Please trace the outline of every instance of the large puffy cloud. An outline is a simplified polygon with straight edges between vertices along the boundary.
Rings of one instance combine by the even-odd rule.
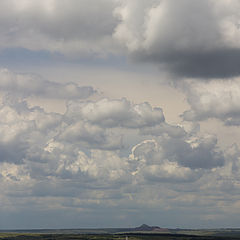
[[[67,111],[63,114],[51,113],[47,113],[39,107],[28,107],[26,102],[19,99],[12,101],[4,100],[0,109],[2,134],[1,141],[2,148],[1,155],[2,153],[1,161],[18,163],[22,164],[26,161],[35,162],[42,164],[53,164],[57,170],[58,161],[78,161],[80,152],[82,152],[81,159],[96,158],[96,150],[101,156],[101,151],[111,152],[118,151],[121,156],[127,157],[127,150],[130,144],[136,143],[147,138],[156,138],[159,146],[158,152],[163,154],[163,158],[182,166],[194,169],[201,168],[211,168],[220,166],[224,163],[224,159],[220,152],[216,148],[217,140],[213,138],[196,139],[192,144],[187,132],[182,127],[169,125],[165,122],[163,113],[160,108],[153,108],[149,103],[137,104],[130,103],[127,99],[105,99],[95,101],[81,100],[70,101],[67,105]],[[13,149],[17,146],[22,149],[14,155]],[[148,161],[154,161],[155,157],[153,156]],[[123,137],[126,133],[128,137]],[[91,160],[86,160],[86,164]]]
[[[95,100],[83,99],[81,93],[71,98],[71,94],[67,95],[66,111],[62,113],[47,112],[38,106],[29,107],[26,97],[30,96],[37,91],[31,84],[29,79],[29,86],[22,85],[25,75],[17,75],[4,70],[2,79],[6,75],[3,85],[3,92],[8,92],[3,96],[0,108],[0,196],[5,209],[15,214],[20,208],[27,211],[30,207],[50,211],[56,210],[60,211],[72,209],[79,211],[96,211],[100,208],[107,208],[110,212],[109,205],[116,210],[116,206],[126,209],[141,209],[150,203],[146,196],[151,196],[150,205],[162,209],[173,209],[177,201],[180,205],[192,198],[192,204],[196,204],[201,208],[203,200],[201,193],[207,193],[214,197],[230,191],[237,195],[239,191],[238,181],[239,167],[239,151],[236,145],[226,151],[218,148],[217,139],[213,136],[199,137],[197,127],[186,129],[179,125],[171,125],[166,122],[161,108],[151,106],[148,102],[135,104],[124,98],[120,99],[103,98]],[[39,86],[43,92],[53,83],[44,80]],[[58,84],[53,87],[57,89],[63,86]],[[17,97],[13,96],[18,93]]]
[[[190,169],[192,168],[182,166],[176,161],[169,159],[165,155],[164,150],[161,146],[159,146],[157,142],[153,140],[146,140],[133,147],[132,152],[130,156],[130,163],[135,169],[134,173],[133,171],[134,176],[139,177],[144,176],[145,180],[160,182],[174,182],[178,181],[182,182],[193,181],[202,176],[196,171]]]
[[[196,81],[192,80],[185,81],[184,90],[187,96],[187,100],[190,105],[191,110],[185,111],[182,116],[184,120],[190,121],[194,121],[205,120],[209,118],[215,118],[223,121],[227,125],[240,125],[240,106],[239,102],[240,83],[238,79],[231,79],[226,81],[216,80],[212,80],[209,82]]]
[[[153,107],[148,103],[135,104],[131,104],[127,99],[123,98],[124,99],[117,100],[103,99],[99,101],[95,102],[69,102],[68,107],[68,112],[65,114],[72,119],[73,115],[85,119],[91,123],[99,125],[103,127],[115,127],[119,126],[129,128],[138,128],[150,126],[155,126],[165,121],[164,116],[161,108]]]
[[[64,129],[63,130],[61,134],[60,132],[60,139],[70,142],[75,143],[73,142],[78,142],[85,146],[93,148],[115,149],[123,148],[122,147],[121,134],[120,136],[115,134],[110,130],[106,130],[98,126],[89,124],[90,123],[86,123],[79,121],[79,122],[71,124]]]
[[[237,9],[239,9],[239,2],[234,0],[230,1],[218,1],[206,0],[200,1],[182,0],[177,2],[173,0],[153,1],[136,1],[121,1],[120,7],[115,10],[116,15],[122,21],[117,27],[114,35],[128,50],[135,59],[152,62],[161,65],[171,72],[179,76],[212,78],[210,77],[226,77],[239,75],[239,61],[240,57],[239,44],[240,33],[238,28],[239,16]]]
[[[222,152],[217,146],[217,141],[216,137],[212,136],[206,136],[202,138],[198,137],[188,138],[183,141],[182,139],[173,139],[175,138],[165,140],[165,139],[161,140],[161,145],[164,150],[164,156],[170,160],[175,161],[184,166],[194,169],[202,168],[209,169],[224,165],[224,157]]]
[[[132,148],[132,153],[130,156],[130,163],[135,170],[134,175],[142,175],[147,179],[153,181],[166,181],[171,182],[184,181],[195,181],[201,177],[204,171],[203,170],[211,169],[224,166],[224,162],[225,158],[222,151],[219,150],[216,145],[216,138],[208,136],[204,138],[195,140],[191,139],[183,140],[185,139],[171,139],[163,137],[157,140],[146,140]]]
[[[125,148],[128,143],[128,138],[123,138],[124,130],[127,134],[127,129],[133,129],[129,134],[133,134],[135,141],[144,137],[139,135],[140,128],[162,126],[162,132],[168,132],[168,130],[164,131],[165,123],[163,112],[160,108],[153,108],[149,103],[134,104],[126,99],[101,99],[96,101],[82,100],[81,99],[69,101],[66,107],[66,111],[64,114],[52,113],[46,113],[41,107],[29,107],[26,101],[19,98],[12,97],[9,92],[7,96],[3,96],[2,104],[0,110],[2,131],[1,142],[7,146],[5,149],[13,144],[14,146],[22,142],[24,147],[24,156],[16,154],[20,162],[27,158],[42,161],[48,161],[49,153],[44,150],[44,146],[48,142],[54,141],[59,142],[61,146],[69,146],[73,153],[82,148],[86,150],[91,149],[113,150]],[[1,161],[9,161],[2,157]],[[45,154],[37,155],[38,151]],[[13,158],[12,161],[16,162]]]
[[[48,211],[56,210],[60,212],[71,209],[77,211],[94,211],[95,215],[100,208],[108,208],[107,213],[117,206],[124,209],[141,209],[147,206],[157,207],[163,210],[175,208],[176,204],[184,208],[184,203],[199,209],[213,204],[213,200],[206,201],[203,194],[207,194],[214,198],[222,194],[225,202],[224,194],[230,191],[237,195],[240,189],[237,183],[240,167],[239,160],[239,151],[236,145],[223,152],[218,148],[216,137],[208,136],[200,138],[195,130],[189,132],[178,126],[172,126],[165,122],[163,114],[160,108],[153,108],[149,103],[135,104],[125,99],[104,99],[92,101],[86,100],[72,100],[68,103],[66,112],[62,114],[52,113],[47,113],[39,107],[28,107],[26,102],[19,100],[15,102],[4,100],[0,108],[1,121],[0,162],[0,194],[4,208],[16,213],[20,208],[27,211],[30,206],[40,211],[44,209]],[[216,212],[220,209],[216,205]]]

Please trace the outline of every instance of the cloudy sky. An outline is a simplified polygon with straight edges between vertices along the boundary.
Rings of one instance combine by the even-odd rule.
[[[112,227],[132,227],[145,223],[162,227],[200,228],[225,227],[239,227],[240,215],[240,34],[240,2],[235,0],[62,0],[0,0],[0,229]]]

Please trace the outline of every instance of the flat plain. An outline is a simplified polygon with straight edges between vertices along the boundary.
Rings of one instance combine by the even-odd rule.
[[[36,232],[33,230],[19,232],[0,232],[0,239],[5,240],[240,240],[240,229],[227,229],[199,230],[193,230],[169,229],[169,233],[149,232],[136,232],[132,231],[128,232],[119,231],[121,232],[114,232],[118,229],[96,229],[92,231],[95,233],[90,233],[91,230],[75,229],[73,230],[44,230]],[[88,231],[89,233],[85,233]]]

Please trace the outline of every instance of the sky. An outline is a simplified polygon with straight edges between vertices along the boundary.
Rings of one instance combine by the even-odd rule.
[[[47,0],[0,0],[0,7],[0,229],[65,228],[135,227],[143,223],[171,228],[202,228],[239,227],[240,215],[240,34],[240,1],[236,0]]]

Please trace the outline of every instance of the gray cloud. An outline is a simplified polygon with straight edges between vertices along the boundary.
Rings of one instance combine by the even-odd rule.
[[[94,102],[70,102],[68,103],[66,116],[72,119],[72,117],[79,117],[85,119],[93,124],[99,125],[102,127],[117,127],[134,128],[149,127],[157,125],[165,121],[164,116],[161,108],[153,107],[148,103],[135,104],[131,104],[127,99],[124,98],[119,100],[101,99],[100,101]]]
[[[191,109],[184,112],[182,116],[184,120],[191,121],[198,121],[205,120],[209,118],[214,118],[218,119],[222,121],[227,125],[239,125],[240,112],[239,97],[240,87],[240,83],[238,79],[232,79],[223,81],[218,79],[219,80],[212,80],[208,82],[197,81],[191,80],[185,81],[184,86],[184,90],[187,96],[187,100],[190,105]]]
[[[166,134],[173,138],[181,138],[185,136],[186,136],[186,132],[183,127],[179,126],[171,125],[165,122],[163,122],[159,124],[154,126],[150,126],[144,127],[140,129],[140,133],[144,135],[161,136],[161,135]]]
[[[62,140],[73,143],[76,142],[83,145],[87,147],[95,148],[112,149],[120,149],[124,146],[122,146],[121,136],[114,134],[111,130],[109,131],[98,126],[78,121],[78,122],[71,124],[65,128],[59,137]]]
[[[130,159],[131,163],[136,169],[134,176],[142,178],[143,176],[147,181],[160,182],[173,182],[171,183],[182,182],[195,181],[201,177],[201,174],[197,171],[191,169],[191,168],[183,166],[176,161],[169,159],[168,156],[165,156],[164,149],[165,146],[159,145],[157,141],[145,141],[135,146],[132,150],[132,154],[130,155]]]
[[[67,55],[85,54],[92,55],[104,53],[104,49],[109,49],[109,46],[114,45],[111,36],[118,19],[113,18],[112,14],[114,7],[114,1],[102,0],[82,0],[60,1],[62,2],[44,0],[40,2],[34,1],[17,2],[12,0],[10,1],[1,1],[0,6],[2,10],[1,14],[2,18],[0,26],[0,32],[2,36],[0,43],[0,48],[12,48],[21,47],[32,50],[44,50],[63,53]]]
[[[57,2],[44,0],[39,3],[35,1],[20,3],[13,1],[1,1],[0,6],[2,10],[2,20],[0,24],[0,32],[2,36],[0,43],[2,49],[20,47],[35,51],[43,50],[77,57],[115,54],[122,55],[125,47],[125,53],[135,60],[157,64],[171,73],[181,77],[225,78],[239,75],[239,64],[240,56],[239,45],[240,33],[238,25],[240,21],[238,11],[240,3],[236,0],[227,1],[223,0],[218,1],[206,0],[181,0],[177,2],[170,0],[153,0],[133,1],[94,0],[88,1],[84,0],[78,1],[74,0]]]
[[[161,137],[159,140],[144,141],[133,148],[131,158],[136,161],[137,166],[135,166],[137,170],[139,168],[145,168],[142,166],[158,166],[161,170],[161,166],[170,174],[169,179],[173,180],[178,177],[173,175],[171,179],[171,174],[177,174],[177,170],[181,171],[181,167],[184,173],[185,169],[187,173],[191,173],[191,168],[194,172],[195,169],[210,169],[223,166],[225,162],[225,158],[223,153],[217,146],[217,140],[212,136],[208,136],[204,138],[192,139],[193,138],[182,139],[165,137]],[[156,168],[156,172],[159,172],[159,180],[161,177],[160,172]],[[182,176],[184,180],[184,175],[182,175]],[[137,163],[138,161],[139,165]]]
[[[220,148],[216,137],[202,134],[196,121],[217,118],[229,125],[239,125],[239,80],[197,80],[186,79],[180,82],[191,109],[183,114],[184,126],[167,123],[161,107],[154,107],[149,103],[134,103],[127,99],[95,98],[87,99],[96,92],[91,86],[83,87],[73,83],[62,84],[49,81],[33,74],[17,74],[3,68],[0,72],[0,88],[3,95],[0,107],[0,197],[1,226],[32,227],[63,227],[96,226],[96,224],[133,224],[147,221],[161,221],[161,225],[177,226],[185,218],[185,227],[201,225],[208,227],[213,223],[222,224],[224,220],[229,223],[239,222],[240,166],[240,150],[236,144],[226,149]],[[32,51],[44,50],[69,56],[125,54],[138,61],[149,62],[160,66],[180,77],[224,78],[239,75],[238,63],[239,57],[239,14],[240,4],[238,0],[204,0],[200,1],[192,0],[130,0],[110,1],[105,0],[31,1],[2,0],[0,4],[1,19],[0,24],[0,48],[26,48]],[[29,107],[32,95],[47,98],[47,102],[55,98],[66,100],[66,112],[60,114],[46,111],[38,106]],[[159,220],[159,216],[164,213],[164,220]]]
[[[137,54],[134,58],[139,59],[143,61],[162,64],[163,68],[167,70],[171,73],[178,75],[176,76],[191,78],[191,77],[200,78],[227,78],[236,76],[240,75],[240,52],[239,48],[229,48],[231,49],[223,48],[219,48],[206,51],[199,49],[199,51],[195,50],[188,50],[165,53],[154,53],[150,54],[146,53],[146,56],[142,56]]]
[[[168,209],[173,210],[177,206],[188,209],[192,206],[196,209],[201,209],[212,205],[216,208],[213,212],[219,211],[213,200],[203,198],[207,193],[212,199],[221,195],[224,203],[229,202],[225,194],[231,193],[238,194],[239,190],[238,184],[240,164],[238,147],[235,145],[225,151],[218,149],[216,137],[211,136],[199,137],[195,128],[189,131],[183,129],[179,126],[170,125],[164,121],[164,117],[159,108],[154,108],[149,104],[134,104],[125,99],[106,99],[93,101],[85,100],[71,100],[67,106],[67,112],[62,114],[48,113],[38,107],[29,108],[26,103],[18,98],[18,102],[4,101],[0,109],[1,147],[4,141],[4,149],[0,147],[0,174],[1,178],[0,187],[0,196],[6,209],[14,214],[21,208],[26,210],[30,207],[50,211],[56,209],[60,212],[72,209],[76,211],[94,211],[94,215],[102,208],[114,208],[133,209],[137,211],[150,205],[164,210]],[[107,142],[118,142],[119,137],[126,132],[127,137],[122,139],[122,145],[115,144],[115,148],[107,147]],[[232,199],[232,205],[236,204],[236,200]],[[145,129],[145,133],[138,130]],[[91,108],[96,111],[91,113]]]
[[[24,158],[26,157],[26,153],[28,146],[27,139],[28,131],[32,131],[34,128],[33,122],[24,118],[24,115],[20,113],[15,109],[7,105],[2,105],[0,108],[0,114],[1,118],[0,125],[1,130],[0,151],[0,162],[10,162],[18,164],[23,162]],[[22,103],[22,108],[26,110],[26,104]]]
[[[38,107],[29,108],[26,103],[18,98],[15,102],[4,100],[0,110],[2,131],[1,143],[3,147],[0,153],[2,162],[17,163],[24,164],[28,162],[32,169],[43,169],[35,174],[31,172],[31,176],[42,177],[51,176],[69,178],[81,177],[87,175],[94,180],[107,176],[120,182],[131,177],[136,168],[143,168],[135,161],[133,168],[128,163],[126,154],[130,144],[137,143],[146,137],[154,139],[144,145],[154,144],[151,151],[147,149],[143,151],[149,171],[157,174],[162,164],[168,164],[170,168],[182,169],[190,172],[195,169],[209,169],[224,165],[224,158],[216,146],[217,142],[215,138],[198,139],[192,142],[187,133],[182,127],[170,125],[165,122],[163,113],[160,108],[153,108],[149,103],[133,104],[126,99],[101,99],[96,101],[72,100],[68,103],[66,113],[62,114],[48,113]],[[179,179],[174,175],[170,175],[169,179]],[[18,145],[18,154],[12,150]],[[140,147],[137,146],[134,151],[133,156]],[[149,157],[145,157],[146,152],[150,153]],[[128,137],[123,137],[124,130]],[[153,166],[158,166],[155,173]]]
[[[239,75],[239,59],[240,61],[239,41],[240,33],[238,28],[239,16],[236,10],[240,7],[238,1],[216,1],[206,0],[200,1],[182,0],[180,1],[164,0],[162,1],[143,1],[144,3],[138,4],[138,1],[122,1],[122,5],[117,9],[116,13],[121,22],[117,27],[114,35],[122,44],[126,46],[131,56],[136,60],[155,63],[163,67],[171,73],[181,77],[185,77],[224,78]],[[135,10],[135,5],[138,5],[138,13],[143,13],[138,15]]]
[[[238,26],[240,20],[238,15],[239,3],[235,0],[227,1],[223,0],[217,1],[207,0],[199,1],[183,0],[176,2],[172,0],[145,0],[140,2],[135,0],[131,1],[91,0],[91,4],[85,0],[77,1],[58,1],[25,2],[20,4],[15,1],[1,1],[2,19],[0,26],[0,32],[2,36],[0,43],[0,49],[20,47],[35,51],[40,49],[78,57],[86,55],[106,55],[114,53],[122,55],[124,47],[129,56],[138,61],[150,62],[159,65],[171,73],[181,77],[225,78],[240,75],[238,63],[240,59],[239,42],[240,34]]]
[[[221,150],[217,148],[217,139],[212,136],[207,137],[195,139],[189,139],[186,141],[171,139],[162,143],[163,148],[165,149],[164,154],[167,156],[165,157],[176,161],[182,165],[194,169],[199,168],[203,168],[207,169],[209,168],[213,168],[224,165],[224,156]]]
[[[71,83],[71,82],[63,84],[49,81],[44,79],[38,75],[30,74],[17,74],[12,72],[7,69],[0,69],[0,90],[3,91],[11,92],[15,94],[15,96],[27,97],[32,96],[38,96],[50,98],[70,99],[77,98],[86,98],[95,93],[95,91],[92,87],[88,86],[80,87],[75,83]]]
[[[230,193],[237,195],[240,191],[237,182],[239,178],[239,150],[236,145],[224,151],[218,148],[217,139],[213,136],[200,137],[198,125],[194,124],[185,128],[179,125],[171,125],[165,121],[162,108],[152,106],[148,103],[142,103],[136,104],[124,98],[120,99],[105,98],[96,100],[83,99],[75,97],[67,101],[65,113],[48,113],[43,109],[37,106],[29,107],[24,97],[18,96],[13,96],[17,90],[8,91],[7,96],[3,96],[3,100],[0,106],[0,197],[4,208],[14,214],[21,208],[27,210],[31,207],[39,210],[52,211],[56,209],[60,212],[67,209],[73,209],[77,211],[97,211],[103,208],[120,208],[131,210],[143,209],[150,204],[163,210],[172,209],[178,206],[184,209],[190,206],[200,209],[213,205],[213,200],[204,200],[204,193],[214,198],[222,194],[224,202],[229,200],[224,195]],[[31,96],[31,87],[29,87],[27,96]],[[237,204],[235,200],[231,200],[233,205]],[[220,209],[216,206],[216,213]]]

